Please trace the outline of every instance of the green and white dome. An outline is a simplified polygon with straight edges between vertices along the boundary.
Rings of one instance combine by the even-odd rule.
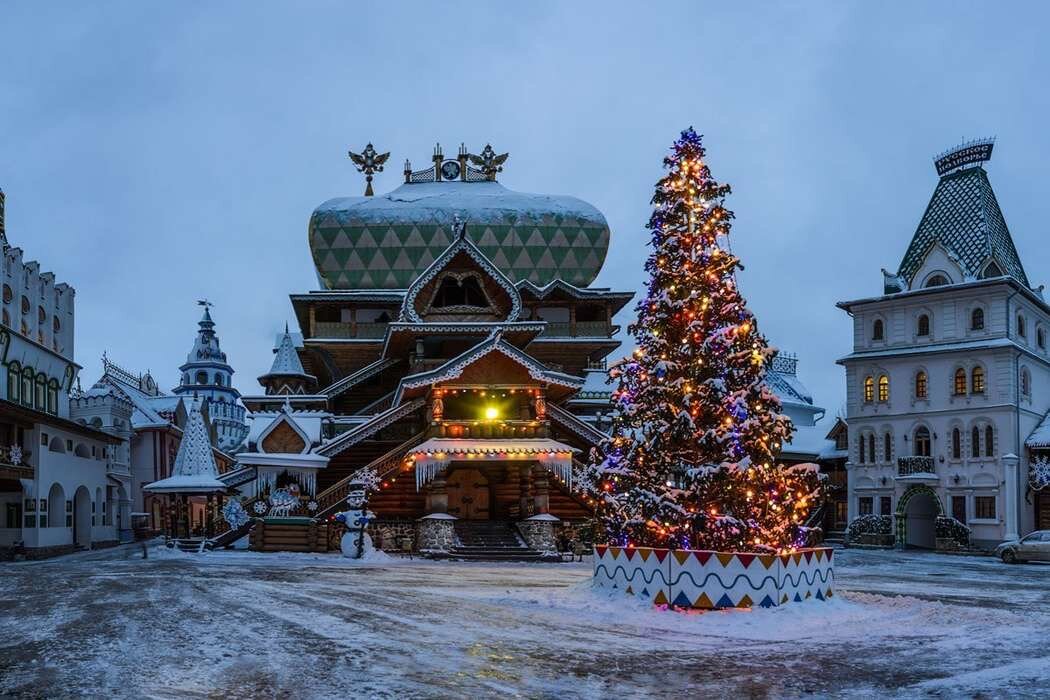
[[[329,200],[314,210],[309,223],[309,243],[321,286],[325,289],[406,289],[453,241],[452,225],[456,217],[465,222],[468,236],[512,282],[527,280],[541,286],[557,279],[582,287],[593,282],[607,254],[610,232],[605,217],[593,206],[574,197],[520,193],[509,190],[497,182],[443,181],[405,184],[386,194],[372,197],[346,197]]]

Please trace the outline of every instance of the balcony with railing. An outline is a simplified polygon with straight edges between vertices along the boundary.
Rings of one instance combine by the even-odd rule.
[[[904,477],[908,476],[925,475],[923,476],[931,475],[936,476],[936,470],[934,458],[930,456],[911,455],[913,456],[906,456],[898,457],[897,461],[898,465],[898,476]]]
[[[545,438],[549,437],[549,427],[546,421],[516,421],[512,420],[496,421],[464,420],[442,420],[432,423],[427,432],[427,437],[442,438],[506,439]]]
[[[0,478],[32,478],[34,474],[34,468],[28,461],[31,455],[20,447],[16,446],[0,446]]]
[[[540,337],[608,338],[619,332],[619,326],[611,324],[606,321],[577,321],[573,322],[548,322]]]
[[[313,337],[328,339],[381,339],[385,337],[389,324],[385,323],[363,322],[358,323],[317,321],[313,325]]]

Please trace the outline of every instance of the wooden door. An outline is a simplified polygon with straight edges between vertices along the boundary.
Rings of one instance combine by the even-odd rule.
[[[489,520],[489,483],[486,477],[477,469],[459,469],[452,472],[447,481],[448,505],[449,513],[464,520]]]
[[[1035,496],[1035,530],[1050,530],[1050,493],[1042,492],[1038,492]]]

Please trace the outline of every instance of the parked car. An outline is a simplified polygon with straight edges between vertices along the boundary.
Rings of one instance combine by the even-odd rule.
[[[1008,564],[1031,561],[1041,561],[1050,562],[1050,530],[1034,531],[1018,540],[1004,542],[997,546],[995,554]]]

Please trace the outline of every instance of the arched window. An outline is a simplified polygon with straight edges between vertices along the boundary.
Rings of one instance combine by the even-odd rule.
[[[1045,331],[1042,327],[1038,327],[1036,331],[1037,346],[1041,349],[1046,350],[1046,336]]]
[[[863,386],[863,393],[865,403],[870,403],[874,401],[874,378],[870,376],[865,378]]]
[[[433,303],[433,308],[445,308],[461,306],[478,307],[488,307],[488,302],[476,276],[472,275],[458,279],[454,276],[448,275],[442,279]]]
[[[952,433],[951,454],[953,459],[961,459],[961,454],[962,450],[961,443],[961,431],[957,428],[953,428]]]
[[[889,380],[887,375],[880,375],[878,382],[878,398],[880,402],[887,402],[889,399]]]
[[[868,436],[868,451],[870,455],[872,463],[877,461],[875,447],[876,443],[874,433],[870,433]]]
[[[196,383],[200,385],[206,385],[208,382],[207,373],[203,371],[199,371],[196,375]]]
[[[883,440],[884,459],[888,464],[892,459],[892,436],[890,432],[885,432]]]
[[[949,284],[948,278],[941,274],[935,274],[926,282],[925,287],[929,288],[930,287],[944,286]]]
[[[215,383],[218,387],[223,385],[223,378],[221,374],[217,373],[215,375]]]
[[[992,260],[985,268],[983,272],[983,278],[991,278],[1003,276],[1003,273],[1000,267]]]
[[[47,389],[47,412],[53,414],[57,414],[59,385],[57,380],[53,379],[49,383]]]
[[[985,376],[984,369],[979,366],[973,368],[971,375],[971,392],[975,394],[983,394],[985,390]]]
[[[929,430],[924,426],[919,426],[916,430],[914,436],[914,448],[916,456],[931,456],[931,443]]]
[[[880,319],[876,319],[873,323],[872,332],[872,340],[879,341],[884,340],[884,322]]]
[[[980,431],[978,427],[974,426],[971,431],[971,456],[977,459],[980,455]]]
[[[2,299],[4,304],[8,304],[12,302],[13,298],[13,289],[7,284],[3,284]]]
[[[860,436],[858,443],[859,456],[858,461],[860,464],[864,464],[866,460],[865,457],[866,457],[865,446],[866,444],[864,436]]]
[[[1030,396],[1031,392],[1031,379],[1030,374],[1027,368],[1022,368],[1020,376],[1020,384],[1021,392],[1025,397]]]
[[[971,325],[970,323],[971,330],[983,330],[985,326],[984,311],[982,308],[978,307],[973,309],[971,313]]]
[[[957,396],[965,395],[967,392],[967,377],[965,369],[959,368],[955,371],[953,393]]]
[[[915,377],[915,397],[919,399],[924,399],[928,398],[928,378],[925,371],[920,370]]]
[[[917,320],[917,335],[920,337],[928,337],[930,334],[930,320],[928,314],[921,314]]]
[[[22,404],[26,406],[32,406],[34,395],[34,373],[32,369],[28,367],[23,369],[22,373],[21,400]]]
[[[41,373],[37,375],[35,382],[34,401],[34,407],[41,411],[46,411],[47,379],[45,375]]]
[[[990,424],[985,427],[985,448],[984,452],[986,457],[994,457],[994,428]]]
[[[1025,319],[1022,315],[1018,315],[1016,321],[1017,335],[1020,337],[1026,337],[1026,324]]]
[[[7,396],[9,401],[17,403],[20,397],[20,380],[21,368],[18,362],[11,362],[8,366],[8,373]]]

